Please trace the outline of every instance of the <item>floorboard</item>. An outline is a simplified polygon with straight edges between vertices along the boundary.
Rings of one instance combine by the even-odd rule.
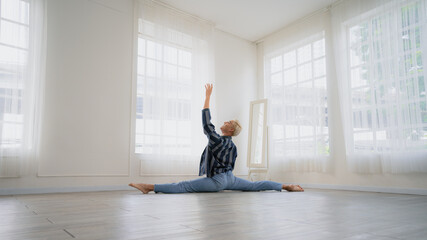
[[[304,193],[296,193],[268,191],[264,192],[236,192],[228,191],[216,193],[170,194],[140,194],[137,190],[122,191],[0,196],[0,239],[53,239],[57,240],[68,239],[193,239],[288,239],[329,239],[377,239],[381,240],[400,239],[427,239],[427,196],[346,191],[308,189]]]

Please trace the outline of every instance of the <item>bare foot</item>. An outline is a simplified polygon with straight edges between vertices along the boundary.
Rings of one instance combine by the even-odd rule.
[[[286,190],[290,192],[302,192],[305,190],[299,185],[291,185],[293,184],[287,185],[283,184],[282,189]]]
[[[139,190],[144,194],[150,193],[149,192],[154,190],[154,185],[150,184],[146,184],[140,183],[141,184],[134,183],[130,183],[129,186],[133,187]]]

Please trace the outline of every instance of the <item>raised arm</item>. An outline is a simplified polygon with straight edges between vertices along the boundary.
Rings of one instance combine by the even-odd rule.
[[[220,134],[216,133],[214,125],[211,123],[210,108],[209,110],[210,97],[212,93],[213,85],[211,84],[206,84],[205,86],[206,92],[206,96],[203,110],[202,111],[202,125],[203,123],[204,134],[211,138],[215,141],[220,139]]]
[[[205,85],[206,93],[205,101],[203,109],[205,109],[209,108],[210,102],[210,97],[212,93],[213,85],[214,84],[207,84]]]

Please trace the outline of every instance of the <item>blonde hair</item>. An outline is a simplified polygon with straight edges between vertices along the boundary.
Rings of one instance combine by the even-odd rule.
[[[239,121],[237,120],[233,120],[233,126],[234,130],[232,136],[236,136],[240,134],[238,133],[240,133],[242,128]]]

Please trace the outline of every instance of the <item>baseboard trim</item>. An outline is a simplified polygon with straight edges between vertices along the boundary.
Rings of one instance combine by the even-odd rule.
[[[36,194],[59,193],[85,192],[111,191],[132,190],[132,188],[126,185],[119,185],[115,186],[99,186],[77,187],[71,187],[57,188],[59,187],[51,188],[29,188],[7,189],[0,189],[0,196],[3,195],[13,195]]]
[[[339,190],[352,191],[371,192],[386,193],[403,194],[422,195],[427,195],[427,189],[409,188],[404,188],[384,187],[380,187],[372,186],[374,187],[366,186],[342,185],[324,184],[323,184],[300,184],[301,186],[305,188],[322,189]]]

